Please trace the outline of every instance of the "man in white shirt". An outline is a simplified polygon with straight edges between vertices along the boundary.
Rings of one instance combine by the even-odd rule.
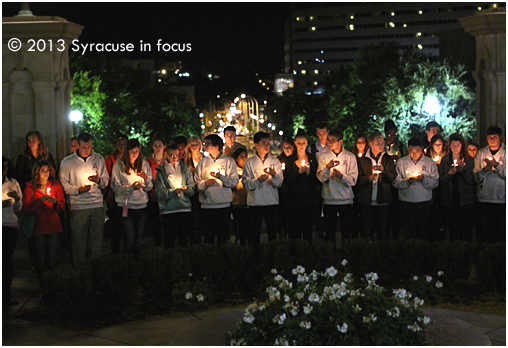
[[[248,193],[247,200],[251,217],[252,225],[252,243],[254,247],[259,247],[262,222],[263,217],[265,219],[268,237],[269,241],[277,239],[278,211],[279,198],[277,189],[282,185],[283,179],[281,164],[277,157],[270,154],[270,134],[265,132],[257,132],[253,138],[254,143],[257,150],[254,156],[247,159],[244,164],[243,171],[242,182]]]
[[[502,129],[497,126],[490,126],[487,130],[487,137],[488,145],[477,152],[475,159],[474,173],[476,181],[480,184],[478,187],[477,197],[479,204],[482,223],[480,231],[477,234],[478,242],[498,242],[505,243],[506,239],[506,176],[505,172],[506,168],[506,147],[501,141]]]
[[[59,177],[63,188],[69,199],[70,215],[72,258],[74,266],[84,265],[87,257],[101,256],[104,225],[103,190],[109,184],[109,178],[104,159],[101,155],[92,151],[92,136],[86,132],[81,132],[77,138],[79,145],[75,153],[63,159],[60,166]]]
[[[404,222],[405,238],[418,238],[424,240],[428,240],[428,230],[430,215],[430,202],[432,198],[432,190],[438,186],[439,182],[439,177],[437,165],[432,159],[423,155],[423,141],[419,138],[411,138],[408,143],[409,155],[402,158],[397,161],[396,168],[397,175],[392,185],[399,190],[400,208],[402,218]]]
[[[331,241],[335,246],[335,235],[337,228],[337,213],[339,213],[340,219],[341,239],[350,239],[352,231],[351,221],[353,212],[352,207],[354,196],[352,188],[356,183],[358,175],[357,161],[355,155],[343,148],[343,132],[333,130],[328,133],[328,144],[329,150],[323,152],[318,155],[318,162],[317,177],[323,184],[322,188],[323,208],[326,232],[326,240]]]
[[[199,193],[199,200],[202,209],[205,238],[205,243],[213,244],[217,236],[217,244],[225,244],[229,235],[229,231],[231,208],[231,203],[233,199],[232,190],[239,184],[239,179],[235,162],[231,157],[224,155],[221,151],[223,147],[223,140],[216,134],[210,134],[204,138],[204,149],[209,155],[201,159],[196,168],[194,177]]]

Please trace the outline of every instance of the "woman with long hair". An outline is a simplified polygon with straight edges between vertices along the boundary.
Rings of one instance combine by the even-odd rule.
[[[364,156],[368,149],[368,145],[367,138],[365,135],[361,134],[355,138],[354,147],[352,151],[351,152],[358,158],[360,158]]]
[[[35,214],[35,221],[32,234],[32,238],[36,248],[36,268],[39,281],[41,285],[44,272],[54,269],[56,262],[56,253],[58,242],[58,233],[63,232],[59,214],[65,210],[65,199],[62,187],[56,179],[55,171],[50,162],[46,160],[40,160],[35,163],[32,173],[32,180],[28,182],[23,195],[23,214]]]
[[[471,242],[474,204],[476,200],[475,189],[475,181],[473,173],[474,165],[474,159],[468,154],[466,142],[462,135],[457,132],[449,136],[450,152],[442,158],[439,168],[440,185],[441,193],[441,201],[450,235],[450,240],[458,240]]]
[[[437,240],[445,240],[445,217],[441,208],[441,187],[439,186],[432,190],[431,211],[431,216],[432,218],[429,223],[430,231],[429,239],[432,241]],[[431,139],[430,144],[426,152],[426,156],[431,158],[436,164],[439,170],[442,159],[448,152],[448,148],[444,137],[440,134],[435,134]]]
[[[315,206],[316,194],[315,194],[317,182],[316,174],[317,168],[317,161],[314,155],[306,151],[308,143],[308,139],[306,134],[303,130],[299,130],[296,135],[294,143],[296,148],[296,152],[287,158],[284,174],[284,179],[287,189],[286,193],[289,212],[289,238],[295,239],[299,239],[303,236],[303,240],[312,241],[313,232],[312,225],[313,219],[312,219]]]
[[[196,166],[203,157],[202,149],[203,145],[201,138],[197,136],[193,136],[188,139],[188,141],[185,152],[184,163],[188,166],[194,176]],[[201,214],[201,205],[199,201],[199,194],[195,194],[190,197],[192,206],[193,224],[193,230],[192,235],[190,238],[190,244],[201,244],[202,234],[201,230],[202,226],[201,223],[202,219]]]
[[[2,281],[2,302],[4,307],[19,304],[11,295],[11,289],[13,274],[13,257],[18,236],[18,216],[15,214],[20,211],[22,207],[22,192],[18,182],[13,177],[14,168],[11,161],[7,157],[2,157],[2,260],[3,264]]]
[[[426,156],[432,158],[438,167],[440,166],[441,160],[448,152],[448,148],[446,142],[444,138],[441,134],[435,134],[431,139],[431,141],[429,147],[428,147],[426,152]]]
[[[129,139],[126,144],[124,155],[122,161],[117,161],[113,167],[113,174],[111,184],[118,207],[121,223],[123,227],[125,238],[124,253],[134,253],[137,258],[141,250],[141,239],[144,229],[147,217],[147,210],[148,196],[147,192],[153,188],[151,168],[147,161],[143,160],[141,153],[140,144],[137,139]]]
[[[155,191],[155,186],[148,193],[149,202],[148,200],[147,225],[147,229],[152,231],[156,249],[162,249],[162,238],[160,216],[158,198]],[[153,177],[153,182],[155,182],[156,174],[156,169],[159,165],[164,164],[166,143],[164,135],[160,132],[155,132],[152,138],[152,145],[153,153],[151,153],[148,159]]]
[[[279,197],[279,239],[286,239],[289,231],[289,211],[288,206],[286,200],[286,194],[287,188],[284,180],[282,184],[278,189]],[[286,137],[283,141],[283,147],[282,151],[278,157],[281,163],[281,167],[283,172],[285,171],[286,162],[288,158],[296,152],[296,148],[294,143],[294,139],[290,137]]]
[[[25,147],[22,153],[18,157],[16,164],[16,177],[23,191],[24,190],[26,183],[32,179],[32,169],[37,160],[47,160],[56,171],[56,164],[52,155],[45,146],[45,143],[41,133],[37,130],[32,130],[27,133],[25,139]]]
[[[247,190],[243,185],[242,181],[243,171],[243,167],[248,155],[247,151],[245,147],[239,147],[229,155],[235,160],[239,179],[239,183],[233,191],[233,200],[231,204],[235,228],[236,226],[236,242],[242,245],[246,245],[248,240],[250,246],[252,245],[251,222],[249,208],[247,204]]]

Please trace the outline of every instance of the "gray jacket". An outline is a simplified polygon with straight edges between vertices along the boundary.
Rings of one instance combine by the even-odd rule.
[[[171,211],[186,209],[191,209],[192,204],[189,198],[195,194],[195,183],[190,168],[182,161],[179,162],[182,176],[182,186],[187,186],[187,190],[183,193],[177,194],[174,191],[178,188],[168,179],[167,163],[163,163],[156,168],[155,191],[158,197],[159,209],[161,214]]]

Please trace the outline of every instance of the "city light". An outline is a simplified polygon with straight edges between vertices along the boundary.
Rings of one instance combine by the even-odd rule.
[[[79,111],[75,110],[70,112],[70,119],[71,121],[76,123],[82,120],[83,118],[83,114]]]
[[[283,131],[281,131],[283,130],[279,131],[279,135],[282,136],[283,135]]]
[[[167,72],[164,68],[161,72],[162,74],[166,74]]]

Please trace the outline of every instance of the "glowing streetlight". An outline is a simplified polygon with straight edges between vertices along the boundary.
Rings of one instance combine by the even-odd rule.
[[[76,123],[82,120],[83,118],[83,114],[79,111],[75,110],[70,112],[70,119],[71,121]]]

